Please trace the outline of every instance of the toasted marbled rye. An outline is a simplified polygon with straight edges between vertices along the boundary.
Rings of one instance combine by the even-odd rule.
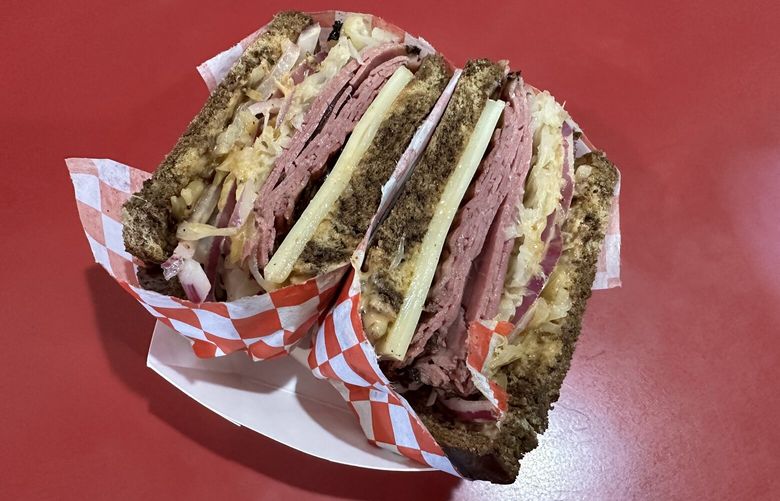
[[[194,178],[211,169],[208,153],[213,146],[218,135],[226,128],[247,85],[252,70],[264,61],[272,66],[282,54],[282,41],[287,40],[295,41],[300,33],[312,20],[307,14],[291,11],[278,13],[269,25],[267,31],[251,44],[223,80],[211,94],[201,110],[190,123],[174,147],[140,191],[131,197],[124,206],[123,214],[125,247],[129,253],[148,263],[162,263],[169,257],[176,245],[176,225],[172,216],[171,197],[178,194]]]

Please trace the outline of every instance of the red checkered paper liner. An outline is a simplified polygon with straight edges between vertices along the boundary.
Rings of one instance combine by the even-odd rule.
[[[369,442],[379,447],[390,450],[420,463],[456,476],[460,476],[435,440],[406,400],[394,390],[379,366],[374,348],[365,335],[359,310],[359,282],[354,269],[334,308],[328,313],[313,339],[308,358],[310,368],[316,377],[328,380],[349,404]]]
[[[493,404],[500,419],[508,408],[508,396],[506,390],[496,382],[488,377],[486,364],[490,360],[495,349],[498,345],[500,336],[506,338],[514,330],[514,325],[509,322],[503,321],[486,320],[471,323],[468,328],[467,339],[467,353],[466,364],[476,388]]]
[[[200,304],[143,289],[139,284],[132,256],[126,252],[122,235],[122,206],[151,174],[111,160],[74,158],[66,160],[74,188],[77,207],[84,230],[95,260],[152,315],[188,339],[196,355],[203,358],[219,356],[238,351],[245,351],[256,360],[265,360],[286,354],[315,324],[318,317],[330,306],[347,267],[268,293],[228,302],[205,302]]]
[[[369,442],[379,447],[390,450],[420,463],[456,476],[460,476],[433,437],[404,397],[395,391],[381,369],[373,346],[365,335],[360,314],[360,284],[354,269],[334,307],[326,316],[314,337],[308,357],[309,366],[316,377],[328,380],[349,404]],[[495,406],[499,417],[507,410],[507,392],[485,374],[485,365],[496,345],[495,336],[507,336],[514,326],[507,322],[475,322],[469,327],[467,364],[475,385]]]

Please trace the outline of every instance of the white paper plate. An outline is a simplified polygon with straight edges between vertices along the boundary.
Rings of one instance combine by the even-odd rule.
[[[336,390],[326,382],[313,377],[309,370],[292,356],[263,362],[254,362],[243,352],[213,359],[199,359],[193,353],[187,340],[159,321],[155,327],[147,359],[148,366],[177,388],[204,406],[235,424],[249,428],[269,438],[305,453],[337,463],[372,469],[391,471],[426,471],[430,469],[386,450],[375,447],[368,443],[354,416]],[[299,359],[304,353],[297,353]]]

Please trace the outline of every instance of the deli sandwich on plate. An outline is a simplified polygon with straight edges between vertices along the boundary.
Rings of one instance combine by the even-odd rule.
[[[421,53],[423,48],[406,44],[396,34],[374,27],[362,16],[352,14],[326,31],[311,16],[296,12],[279,13],[237,61],[156,172],[123,207],[125,249],[145,263],[138,273],[143,287],[194,301],[229,301],[299,283],[346,265],[379,207],[383,188],[452,76],[452,68],[441,56]]]
[[[456,471],[464,477],[506,483],[518,476],[519,459],[536,445],[569,366],[605,233],[619,173],[602,152],[593,151],[561,104],[550,95],[528,85],[503,62],[473,59],[460,71],[425,46],[406,43],[396,33],[373,26],[361,15],[348,15],[325,29],[308,14],[288,12],[278,14],[236,62],[156,172],[123,207],[125,249],[145,264],[137,269],[142,287],[193,301],[231,301],[298,284],[352,263],[360,296],[355,321],[373,346],[383,374],[432,436]],[[479,329],[500,332],[477,350]],[[485,355],[478,368],[470,360],[476,350]],[[328,377],[343,390],[345,381]]]
[[[440,122],[393,208],[375,233],[359,272],[361,325],[377,351],[383,371],[399,394],[404,395],[458,472],[469,478],[512,483],[518,472],[520,458],[537,444],[536,435],[547,427],[547,411],[558,396],[563,377],[567,371],[594,276],[618,173],[602,153],[588,152],[575,123],[551,95],[526,85],[518,74],[509,72],[505,63],[475,60],[468,62]],[[471,368],[466,361],[480,325],[503,332],[492,339],[483,368]],[[504,394],[505,405],[496,405],[496,392]]]

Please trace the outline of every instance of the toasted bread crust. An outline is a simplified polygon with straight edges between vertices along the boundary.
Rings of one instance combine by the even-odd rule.
[[[123,235],[127,251],[145,262],[162,263],[169,257],[176,245],[175,226],[171,211],[170,197],[176,195],[196,176],[209,171],[213,166],[208,163],[206,153],[211,149],[218,134],[228,125],[252,70],[264,61],[271,65],[281,56],[282,41],[286,39],[295,41],[298,35],[312,20],[307,14],[290,11],[277,14],[264,33],[250,45],[225,78],[211,94],[201,110],[190,123],[181,137],[150,179],[144,182],[143,188],[129,199],[123,209],[124,227]]]
[[[607,226],[611,200],[618,177],[617,171],[602,152],[592,152],[577,160],[576,166],[587,165],[591,167],[591,174],[583,180],[578,179],[578,185],[569,215],[564,225],[564,266],[569,266],[573,284],[568,291],[573,305],[562,322],[560,333],[544,332],[540,335],[553,337],[562,347],[552,366],[519,361],[508,370],[509,410],[498,431],[491,437],[479,431],[454,422],[420,401],[411,402],[425,424],[461,473],[468,478],[486,480],[496,483],[513,483],[520,468],[519,460],[537,445],[537,435],[544,432],[548,425],[548,411],[558,398],[563,379],[569,367],[596,271],[596,264]]]

